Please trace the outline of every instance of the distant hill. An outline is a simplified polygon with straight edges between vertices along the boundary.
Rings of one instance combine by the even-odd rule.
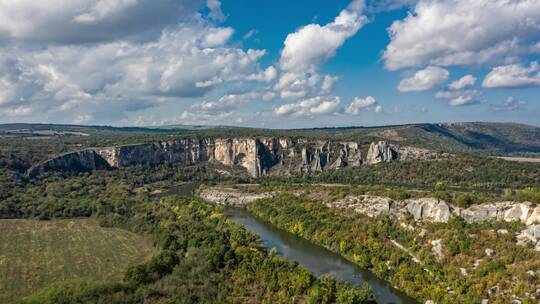
[[[478,152],[488,154],[517,154],[540,153],[540,128],[528,125],[509,123],[495,123],[474,122],[470,123],[423,124],[394,127],[392,130],[384,128],[377,134],[389,140],[402,140],[412,144],[445,150]]]
[[[377,140],[384,140],[395,143],[411,145],[433,149],[455,152],[467,152],[494,155],[517,155],[540,154],[540,128],[528,125],[512,123],[467,122],[461,123],[417,124],[370,127],[350,127],[299,129],[283,130],[247,128],[228,126],[200,126],[176,125],[157,127],[123,127],[67,125],[37,124],[6,124],[0,125],[0,137],[26,137],[30,136],[37,137],[74,136],[82,134],[98,135],[130,134],[136,138],[136,134],[147,134],[173,136],[281,136],[304,137],[339,140],[352,140],[365,143]]]

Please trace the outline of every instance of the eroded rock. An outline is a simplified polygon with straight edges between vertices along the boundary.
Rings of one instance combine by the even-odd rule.
[[[344,142],[271,137],[236,137],[232,138],[192,138],[170,141],[128,145],[100,148],[93,148],[81,151],[63,154],[36,165],[28,171],[28,175],[35,175],[45,171],[76,171],[81,168],[85,170],[103,169],[103,164],[113,168],[141,164],[159,165],[166,162],[189,165],[212,161],[228,166],[237,166],[245,169],[248,175],[252,177],[259,177],[263,175],[278,175],[313,174],[327,170],[331,170],[361,166],[364,162],[368,164],[399,159],[406,160],[417,160],[448,157],[448,155],[431,152],[427,154],[419,152],[424,150],[411,147],[400,147],[383,142],[373,143],[370,147],[370,152],[364,161],[360,145],[355,142]]]
[[[203,189],[200,194],[201,198],[210,203],[221,205],[242,206],[252,203],[257,200],[261,199],[270,198],[276,194],[270,192],[258,193],[251,193],[243,191],[238,189],[228,188],[210,188],[208,189]]]
[[[428,220],[436,222],[448,222],[451,216],[450,207],[446,202],[433,198],[420,198],[418,199],[410,199],[405,201],[407,209],[412,216],[417,220]]]

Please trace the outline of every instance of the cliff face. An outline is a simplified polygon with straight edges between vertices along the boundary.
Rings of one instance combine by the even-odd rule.
[[[313,174],[327,170],[351,167],[358,167],[364,164],[372,164],[396,160],[433,159],[441,155],[426,150],[409,147],[400,147],[383,142],[372,143],[364,158],[359,144],[354,142],[310,141],[303,139],[264,137],[242,138],[208,138],[198,139],[194,138],[171,141],[90,149],[81,151],[63,154],[38,164],[29,169],[28,175],[33,176],[41,172],[50,171],[83,171],[122,167],[144,163],[154,165],[166,162],[183,164],[187,165],[208,162],[216,162],[228,166],[238,166],[244,168],[251,177],[259,177],[265,175],[280,175]]]

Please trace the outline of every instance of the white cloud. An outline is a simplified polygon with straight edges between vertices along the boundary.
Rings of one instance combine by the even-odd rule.
[[[363,110],[370,109],[378,113],[383,111],[382,106],[378,105],[378,104],[375,98],[371,96],[369,96],[365,98],[355,97],[351,103],[345,110],[346,114],[359,115]]]
[[[338,108],[341,101],[340,97],[334,96],[317,96],[312,98],[306,99],[298,103],[285,104],[274,108],[273,113],[278,116],[290,115],[293,116],[309,116],[329,114],[335,113]]]
[[[398,90],[402,92],[422,91],[429,90],[447,80],[449,76],[449,72],[445,69],[438,67],[434,66],[430,66],[426,68],[418,71],[413,75],[409,77],[402,79],[398,86]]]
[[[213,28],[206,33],[203,38],[203,41],[202,46],[208,48],[214,47],[221,46],[228,42],[231,37],[234,33],[234,29],[230,28],[231,27],[227,27],[225,28]]]
[[[274,80],[277,76],[277,71],[275,67],[274,66],[270,66],[265,70],[248,76],[247,79],[250,80],[258,81],[263,82],[270,82]]]
[[[272,89],[279,93],[281,98],[289,100],[303,98],[309,95],[317,95],[320,90],[320,85],[322,77],[318,73],[300,72],[286,72],[282,73],[280,77]]]
[[[137,0],[98,0],[97,2],[93,3],[87,11],[73,18],[73,21],[78,22],[85,24],[90,24],[102,21],[131,7],[137,4]]]
[[[250,39],[259,33],[259,31],[255,29],[252,29],[250,30],[244,34],[243,39],[246,40]]]
[[[163,28],[193,17],[200,4],[198,0],[168,1],[138,0],[50,0],[46,1],[24,0],[0,1],[0,40],[11,40],[31,42],[80,43],[103,41],[109,41],[121,38],[131,37],[139,39],[159,36]]]
[[[209,32],[220,31],[211,25],[193,25],[164,32],[156,42],[117,41],[90,45],[54,45],[33,50],[27,50],[16,46],[4,47],[0,57],[0,109],[0,116],[5,116],[8,112],[22,105],[33,108],[35,113],[40,113],[40,120],[65,112],[75,116],[82,113],[90,114],[103,113],[93,116],[104,120],[120,118],[130,112],[160,105],[168,101],[177,101],[178,98],[203,96],[217,85],[245,81],[249,75],[259,73],[258,61],[266,52],[259,50],[244,50],[223,45],[210,48],[204,45],[204,39]],[[104,114],[102,109],[109,109]]]
[[[210,11],[209,16],[212,20],[216,21],[221,22],[226,20],[226,18],[222,11],[221,6],[221,2],[218,0],[206,0],[206,5]]]
[[[483,87],[488,88],[518,88],[540,86],[540,64],[537,62],[532,62],[528,68],[518,64],[507,65],[496,67],[486,76],[482,84]]]
[[[452,91],[440,91],[436,93],[435,97],[439,99],[445,99],[448,104],[452,106],[462,106],[478,104],[482,102],[481,97],[482,94],[476,90],[456,90]]]
[[[205,101],[193,104],[190,108],[194,111],[193,113],[203,114],[210,115],[221,115],[225,113],[231,112],[237,109],[241,105],[258,99],[263,98],[263,95],[257,92],[245,92],[247,93],[235,94],[230,94],[224,95],[216,101]]]
[[[449,84],[449,89],[455,90],[459,90],[474,86],[476,82],[477,78],[472,75],[466,75],[461,78]]]
[[[363,9],[363,1],[353,1],[347,9],[341,11],[334,21],[323,26],[316,24],[310,24],[300,28],[297,32],[289,34],[284,43],[284,48],[281,53],[280,66],[283,70],[290,71],[304,71],[316,68],[334,56],[338,48],[343,45],[346,40],[358,32],[359,29],[367,22],[367,18],[361,14]]]
[[[335,83],[339,80],[339,77],[337,76],[325,75],[322,82],[321,87],[321,92],[323,93],[327,93],[331,92],[333,88]]]
[[[491,110],[498,112],[504,112],[522,110],[526,104],[526,102],[521,100],[519,100],[513,97],[509,97],[504,101],[502,101],[498,103],[493,104],[490,106]]]
[[[446,66],[451,65],[475,65],[487,63],[507,63],[527,54],[539,52],[536,44],[540,38],[540,1],[534,0],[450,0],[446,1],[420,0],[412,13],[403,20],[395,21],[388,30],[391,40],[384,53],[385,64],[388,69],[393,70],[403,68],[430,65]]]

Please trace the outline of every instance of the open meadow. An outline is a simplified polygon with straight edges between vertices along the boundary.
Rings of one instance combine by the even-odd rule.
[[[13,303],[52,283],[77,279],[86,279],[100,281],[105,281],[121,279],[125,270],[130,266],[142,263],[149,259],[155,251],[151,243],[144,237],[121,229],[99,227],[95,221],[86,219],[40,221],[34,220],[0,220],[0,303]]]

